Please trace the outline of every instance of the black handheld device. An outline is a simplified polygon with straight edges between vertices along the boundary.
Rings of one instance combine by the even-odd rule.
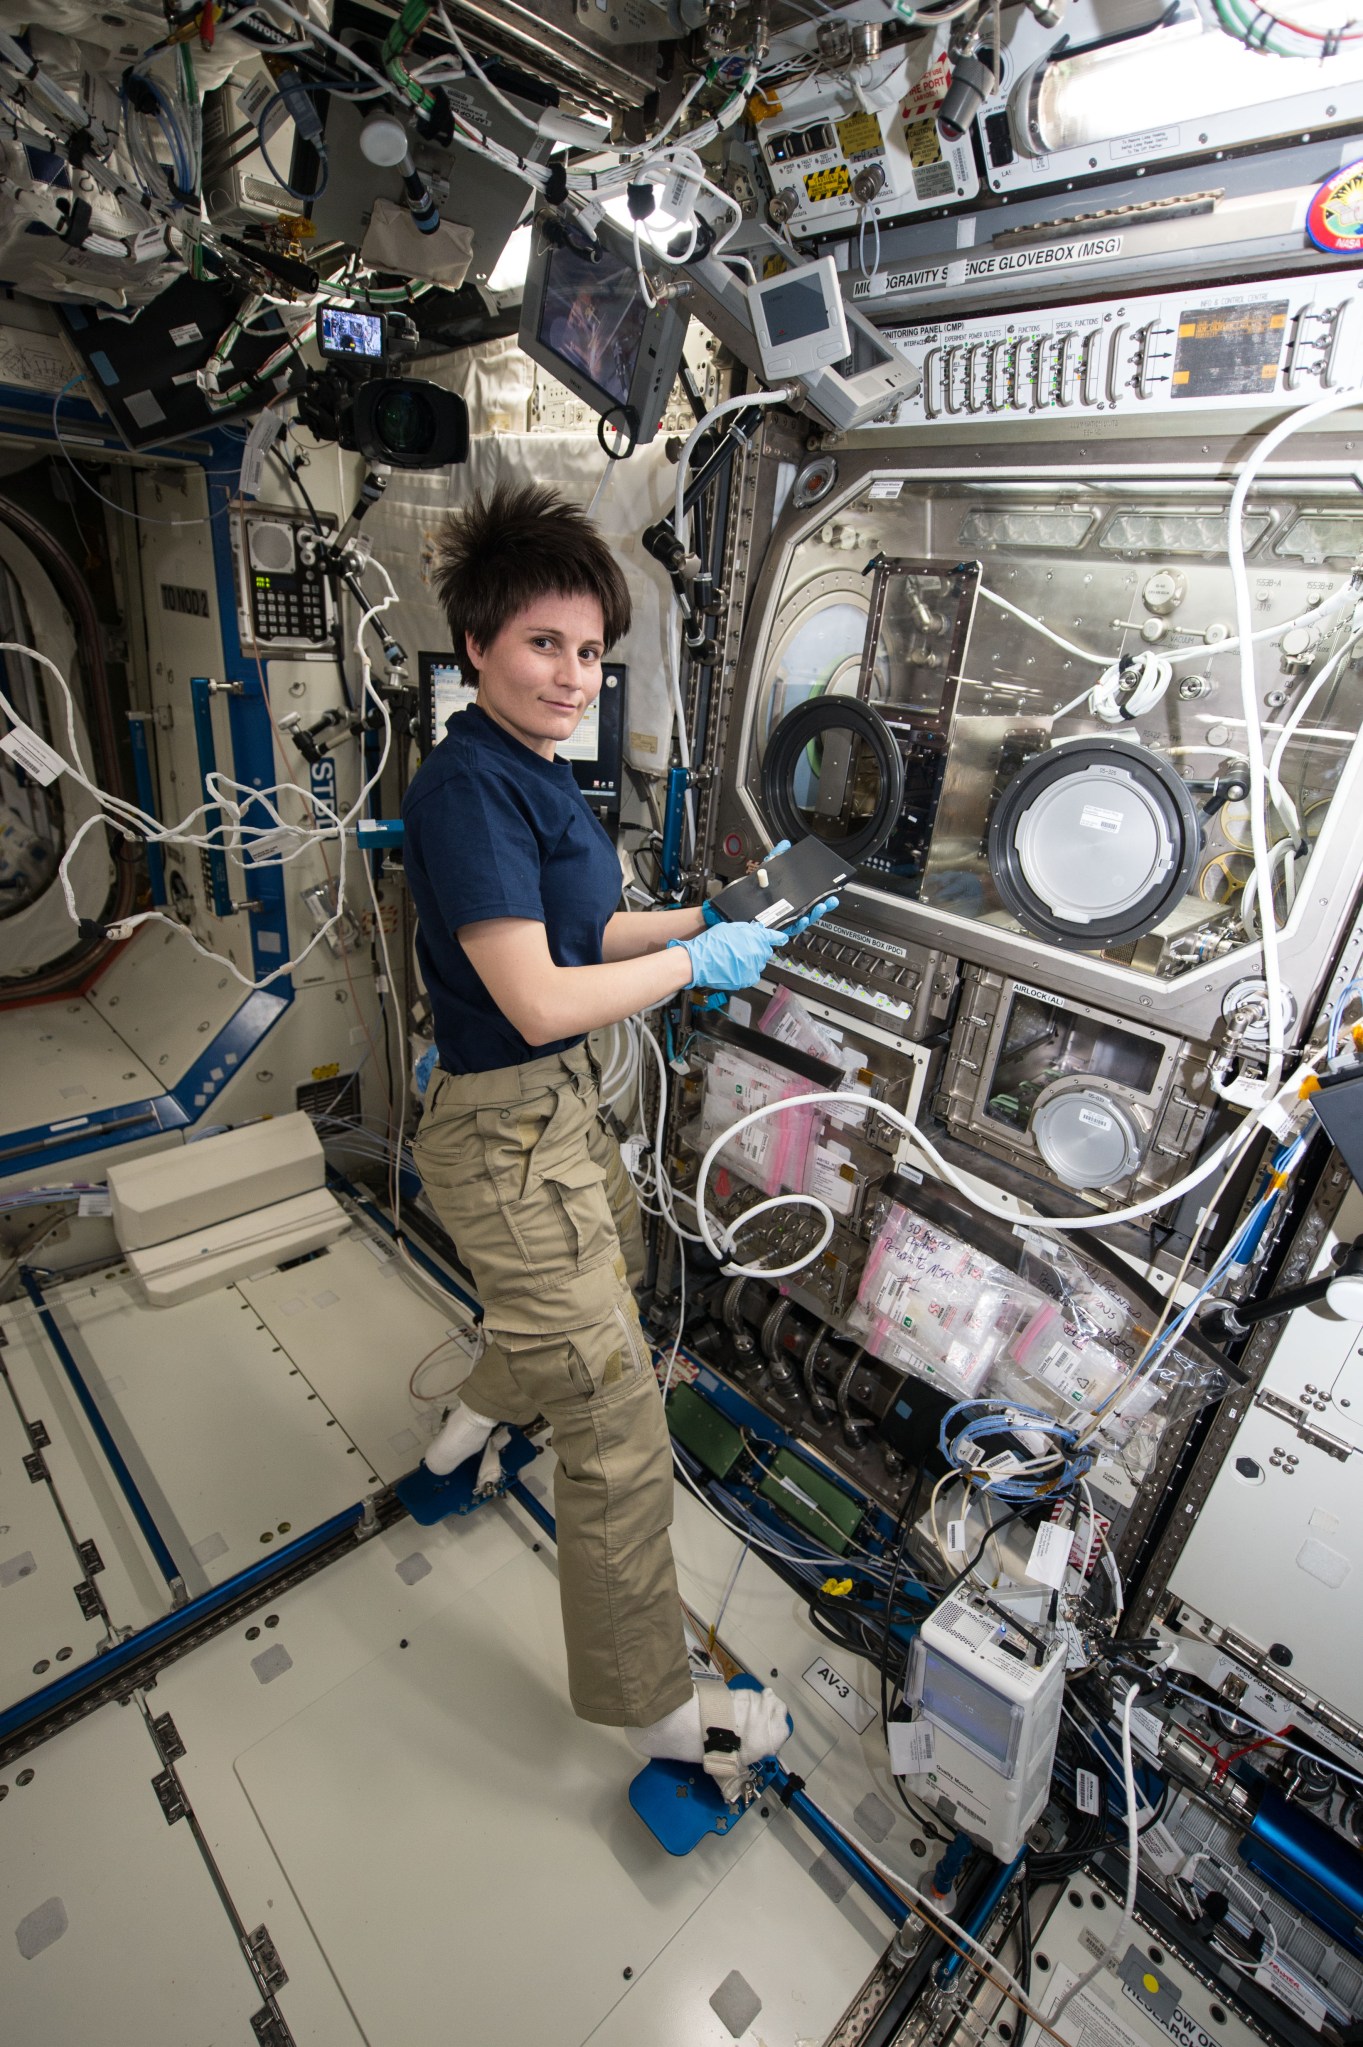
[[[726,921],[756,921],[775,928],[785,928],[852,878],[855,869],[819,839],[811,836],[801,839],[785,852],[768,855],[752,872],[732,882],[711,899],[714,910]]]

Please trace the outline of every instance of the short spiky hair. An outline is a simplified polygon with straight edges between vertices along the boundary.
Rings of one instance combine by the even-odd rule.
[[[470,669],[469,639],[486,648],[508,622],[538,598],[549,596],[592,596],[600,602],[607,650],[624,636],[630,626],[631,608],[625,580],[604,537],[584,512],[547,485],[501,483],[487,500],[479,494],[444,521],[435,540],[435,589],[447,617],[455,656]]]

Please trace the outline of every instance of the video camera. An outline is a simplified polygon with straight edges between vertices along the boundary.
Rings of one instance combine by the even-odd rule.
[[[417,328],[405,315],[366,311],[343,305],[322,305],[317,316],[317,344],[326,367],[311,373],[297,400],[299,421],[319,438],[360,454],[370,464],[410,470],[428,470],[467,460],[469,444],[468,415],[465,400],[429,381],[390,374],[397,364],[416,350]]]

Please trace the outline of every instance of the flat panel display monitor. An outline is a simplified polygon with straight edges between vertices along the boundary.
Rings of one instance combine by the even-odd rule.
[[[585,403],[642,445],[654,439],[678,374],[688,315],[675,301],[649,308],[641,295],[630,240],[602,220],[593,249],[566,242],[557,222],[540,220],[535,223],[530,264],[523,290],[519,347]]]
[[[588,804],[612,833],[618,828],[621,799],[624,721],[627,671],[624,664],[604,662],[602,691],[569,740],[558,745],[557,755],[571,762],[574,776]],[[448,653],[421,652],[418,656],[419,747],[423,756],[445,736],[449,720],[475,700],[476,688],[465,680],[455,657]]]

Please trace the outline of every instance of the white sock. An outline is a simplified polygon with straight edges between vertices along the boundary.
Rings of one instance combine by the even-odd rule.
[[[432,1474],[439,1477],[446,1476],[484,1447],[496,1426],[495,1422],[480,1415],[461,1402],[452,1409],[439,1434],[424,1453],[423,1463]]]
[[[626,1730],[632,1745],[645,1756],[698,1763],[704,1759],[702,1702],[709,1683],[695,1686],[692,1697],[668,1715],[648,1725]],[[731,1693],[740,1741],[740,1761],[747,1766],[776,1752],[789,1734],[787,1708],[770,1687],[759,1692],[743,1689]]]

